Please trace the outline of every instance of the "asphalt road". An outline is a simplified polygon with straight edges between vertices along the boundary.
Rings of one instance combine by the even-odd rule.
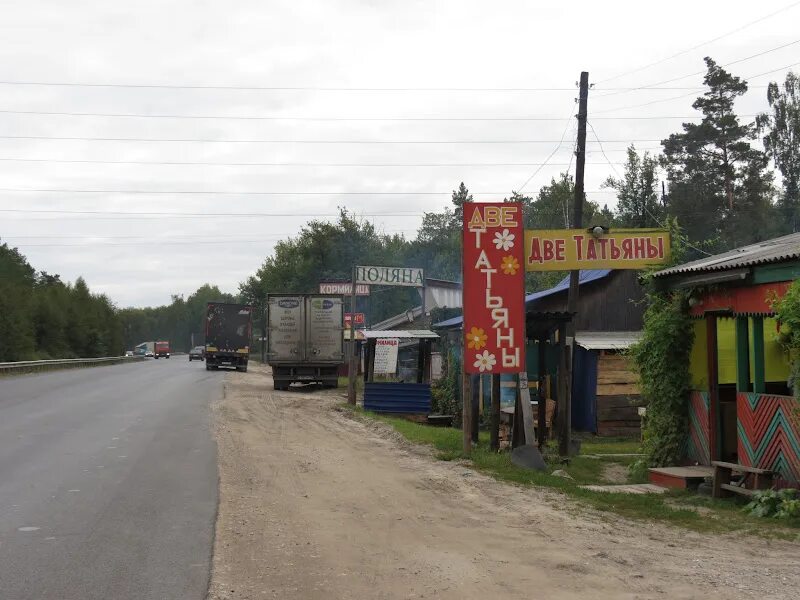
[[[0,379],[0,599],[5,600],[202,600],[207,592],[217,499],[216,449],[210,426],[210,402],[222,394],[223,371],[206,371],[202,362],[189,362],[185,356],[162,360]]]

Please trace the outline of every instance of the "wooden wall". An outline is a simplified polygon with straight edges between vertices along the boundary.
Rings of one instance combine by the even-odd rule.
[[[636,437],[640,436],[641,420],[637,408],[642,405],[637,375],[632,368],[627,357],[613,351],[599,351],[597,371],[597,435]]]
[[[638,280],[638,271],[630,270],[617,270],[610,273],[607,277],[581,285],[579,293],[578,310],[574,320],[576,331],[638,331],[642,329],[644,309],[644,291]],[[567,292],[563,291],[538,300],[533,308],[537,311],[566,311]]]

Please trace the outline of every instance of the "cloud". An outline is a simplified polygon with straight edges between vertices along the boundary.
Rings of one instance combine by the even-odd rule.
[[[0,28],[1,81],[22,81],[327,88],[334,87],[409,88],[562,88],[554,91],[366,91],[198,89],[3,85],[0,110],[101,113],[360,118],[470,118],[555,117],[550,121],[331,121],[134,118],[0,113],[0,135],[15,136],[293,140],[297,143],[221,143],[0,139],[0,158],[100,161],[397,164],[525,163],[517,166],[250,166],[20,162],[0,161],[0,188],[190,191],[335,191],[331,196],[165,195],[0,192],[0,209],[105,210],[214,213],[223,212],[291,212],[303,216],[247,219],[151,217],[147,218],[1,214],[0,237],[20,247],[36,268],[59,273],[70,281],[82,274],[95,290],[106,292],[121,306],[169,302],[170,293],[188,293],[209,280],[230,292],[261,264],[277,240],[297,231],[307,219],[335,213],[340,205],[359,213],[436,211],[449,203],[449,192],[464,180],[479,200],[497,199],[519,187],[554,149],[574,108],[573,84],[585,68],[597,82],[684,49],[754,19],[752,5],[733,1],[722,14],[710,4],[677,2],[654,23],[650,6],[639,2],[585,3],[573,6],[514,1],[371,2],[366,0],[197,2],[108,3],[25,2],[6,12]],[[637,86],[700,70],[706,53],[725,63],[792,39],[795,20],[788,18],[768,20],[709,47],[613,82],[614,86]],[[597,120],[602,110],[652,101],[681,93],[647,90],[607,96],[600,85],[590,95],[590,120],[603,140],[607,156],[621,162],[628,139],[661,139],[679,128],[681,120]],[[301,140],[515,140],[551,140],[541,144],[307,144]],[[524,190],[532,194],[571,163],[571,124],[565,144]],[[623,111],[625,116],[690,116],[691,97]],[[587,190],[596,190],[612,171],[589,132]],[[789,62],[792,48],[735,66],[737,74],[757,73]],[[420,216],[373,218],[385,231],[414,233]],[[442,191],[440,196],[353,196],[336,194],[349,191]],[[765,109],[764,90],[755,88],[740,104],[742,113]],[[589,198],[613,205],[613,194],[589,192]],[[699,76],[677,82],[688,87],[700,84]],[[658,142],[640,142],[639,148],[658,148]],[[761,6],[764,15],[780,6]]]

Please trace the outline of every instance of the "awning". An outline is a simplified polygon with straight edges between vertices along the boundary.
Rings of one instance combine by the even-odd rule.
[[[591,332],[576,332],[575,339],[576,344],[588,350],[627,350],[641,339],[642,331],[621,331],[605,332],[593,331]]]
[[[437,333],[429,330],[367,330],[362,332],[365,339],[396,338],[399,339],[436,339],[440,337]]]

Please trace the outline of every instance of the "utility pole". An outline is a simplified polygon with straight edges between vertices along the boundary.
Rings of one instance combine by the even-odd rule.
[[[582,212],[585,193],[584,186],[586,135],[588,108],[589,74],[581,71],[579,90],[578,133],[576,148],[576,164],[573,229],[582,229]],[[568,456],[570,447],[571,427],[571,400],[565,393],[563,398],[559,398],[561,416],[560,421],[561,429],[559,439],[559,452],[561,456]],[[570,284],[568,294],[567,311],[572,314],[577,312],[579,292],[579,270],[573,270],[570,274]],[[571,318],[567,325],[565,345],[571,345],[575,336],[575,325]],[[572,372],[572,359],[566,366],[567,387],[571,390]]]
[[[349,332],[350,347],[349,352],[348,377],[348,402],[352,405],[356,405],[356,387],[355,383],[357,367],[355,328],[355,312],[357,284],[357,266],[354,264],[352,271],[350,308],[351,316]]]

